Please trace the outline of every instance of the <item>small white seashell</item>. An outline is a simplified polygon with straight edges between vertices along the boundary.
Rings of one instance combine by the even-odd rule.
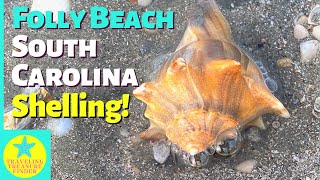
[[[152,2],[152,0],[138,0],[138,5],[145,7],[151,4]]]
[[[309,15],[308,20],[308,24],[315,25],[320,25],[320,5],[316,5],[312,10],[310,14]]]
[[[299,24],[297,24],[296,26],[295,24],[294,31],[294,38],[300,40],[305,38],[308,37],[309,34],[307,29],[303,26]]]
[[[279,121],[275,121],[273,122],[272,123],[272,127],[276,129],[278,129],[281,125]]]
[[[320,41],[320,26],[317,26],[313,28],[312,34],[316,39]]]
[[[71,119],[69,118],[52,119],[54,118],[48,120],[47,128],[51,131],[54,136],[61,137],[67,135],[69,133],[73,126],[73,123]]]
[[[236,169],[241,172],[247,173],[251,173],[256,166],[257,165],[257,161],[253,159],[249,160],[247,160],[243,162],[238,165],[237,165]]]
[[[166,161],[170,154],[170,146],[167,142],[166,140],[159,140],[161,141],[157,141],[153,146],[154,157],[157,162],[161,164],[162,164]]]
[[[320,118],[320,113],[315,111],[313,108],[312,113],[316,118]]]
[[[307,63],[315,58],[319,52],[320,48],[320,42],[316,40],[309,40],[311,41],[307,41],[300,44],[301,61],[303,63]]]
[[[300,103],[304,103],[306,100],[305,94],[300,100]]]
[[[71,4],[70,0],[33,0],[32,6],[31,7],[31,11],[41,11],[44,15],[46,11],[52,11],[53,13],[53,20],[55,23],[58,19],[58,11],[62,11],[67,12],[70,10]]]

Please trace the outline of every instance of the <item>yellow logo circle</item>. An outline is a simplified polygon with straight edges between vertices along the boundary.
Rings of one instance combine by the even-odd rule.
[[[46,151],[44,145],[36,138],[32,136],[28,135],[19,135],[9,141],[4,150],[3,157],[4,163],[8,171],[15,176],[21,178],[29,178],[34,176],[41,172],[45,165],[46,161]]]

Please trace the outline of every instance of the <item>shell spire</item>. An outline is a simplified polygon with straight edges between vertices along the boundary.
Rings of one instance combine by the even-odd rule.
[[[247,54],[235,45],[231,33],[230,28],[226,20],[221,13],[215,1],[210,0],[198,2],[204,14],[202,21],[197,20],[190,22],[180,43],[174,54],[164,63],[155,80],[144,84],[134,90],[133,94],[139,99],[148,104],[144,115],[150,119],[151,127],[141,134],[142,139],[157,140],[165,137],[178,146],[182,150],[192,155],[202,152],[211,147],[217,145],[222,142],[221,138],[222,134],[225,139],[230,135],[236,138],[231,134],[238,134],[238,129],[250,125],[255,125],[260,127],[264,127],[261,116],[267,113],[273,113],[287,118],[290,116],[287,110],[277,98],[273,95],[264,82],[262,74],[257,66]],[[229,154],[236,151],[229,151],[221,154]],[[223,150],[218,148],[217,151],[221,152]]]
[[[214,0],[199,0],[198,3],[202,10],[204,15],[202,20],[197,19],[190,21],[183,37],[177,49],[178,50],[182,47],[183,47],[194,42],[211,38],[212,39],[222,40],[231,42],[233,40],[230,27],[227,21],[223,15],[222,14],[218,6]]]

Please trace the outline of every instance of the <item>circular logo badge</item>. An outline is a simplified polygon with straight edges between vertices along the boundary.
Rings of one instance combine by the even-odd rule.
[[[4,150],[3,157],[4,163],[8,171],[15,176],[21,178],[29,178],[35,176],[41,172],[45,165],[46,161],[46,151],[44,145],[40,141],[40,140],[32,136],[28,135],[19,135],[10,140],[6,146]]]

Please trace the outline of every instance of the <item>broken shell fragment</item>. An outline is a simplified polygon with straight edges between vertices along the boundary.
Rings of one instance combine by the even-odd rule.
[[[308,24],[315,25],[320,25],[320,5],[316,5],[312,10],[308,18]]]
[[[275,80],[274,80],[270,78],[266,78],[265,80],[265,84],[266,84],[270,91],[274,93],[275,92],[278,90],[278,86]]]
[[[38,92],[39,91],[41,87],[38,85],[37,85],[33,87],[29,87],[23,88],[21,92],[22,92],[22,94],[30,95],[32,93]]]
[[[278,60],[277,63],[277,67],[281,68],[290,67],[291,67],[293,63],[291,59],[289,58],[282,58]]]
[[[315,101],[314,105],[314,109],[315,111],[320,113],[320,97],[318,97]]]
[[[307,41],[300,44],[301,60],[302,63],[307,63],[316,58],[317,54],[319,53],[320,43],[319,41],[315,40],[309,40],[311,41]]]
[[[294,38],[300,40],[305,38],[308,37],[309,34],[307,29],[303,26],[299,24],[297,24],[296,26],[295,24],[294,31]]]
[[[315,26],[317,27],[314,27],[312,31],[312,35],[318,40],[320,41],[320,26]]]
[[[145,7],[151,4],[152,2],[152,0],[138,0],[138,5]]]
[[[301,25],[307,25],[308,23],[308,17],[302,14],[298,16],[294,21],[294,25],[300,24]]]
[[[236,168],[238,171],[246,173],[251,173],[256,166],[257,165],[257,161],[253,159],[251,160],[247,160],[239,164]]]
[[[316,112],[313,108],[312,114],[317,118],[320,118],[320,112]]]

